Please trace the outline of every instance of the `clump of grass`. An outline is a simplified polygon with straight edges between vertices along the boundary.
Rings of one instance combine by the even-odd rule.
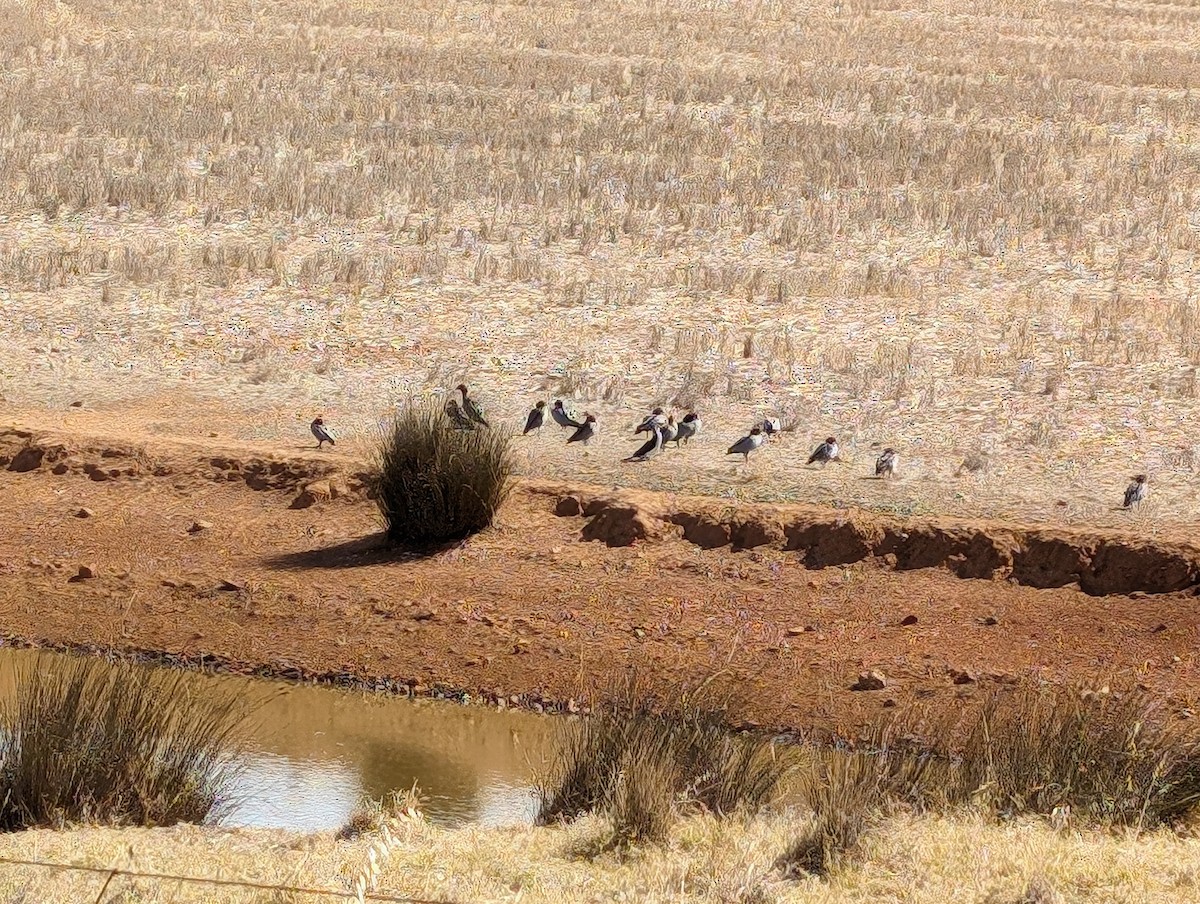
[[[554,771],[543,784],[539,821],[543,823],[593,812],[608,816],[613,826],[612,846],[621,847],[663,840],[676,820],[687,812],[707,811],[723,815],[757,809],[771,802],[796,761],[766,736],[733,734],[726,726],[726,707],[708,683],[693,687],[676,687],[663,694],[646,693],[632,677],[581,723],[565,727],[559,741]]]
[[[457,430],[443,411],[428,403],[410,405],[398,414],[383,439],[376,464],[376,497],[390,540],[401,544],[420,547],[461,539],[488,527],[507,493],[514,470],[509,433],[499,428]]]
[[[183,675],[120,663],[40,653],[15,666],[16,691],[0,703],[0,831],[15,831],[37,827],[60,827],[68,823],[152,826],[201,821],[218,816],[231,801],[230,790],[236,771],[237,734],[247,710],[231,697],[194,695]]]
[[[798,795],[813,815],[811,822],[776,863],[786,876],[804,873],[825,877],[854,855],[860,839],[874,821],[903,806],[918,809],[947,803],[946,781],[951,767],[946,759],[929,751],[893,743],[894,726],[880,723],[853,747],[842,745],[812,751],[806,768],[799,771]]]
[[[1171,723],[1147,694],[1133,687],[1098,692],[1071,688],[1024,685],[1009,691],[995,691],[986,696],[977,712],[967,720],[960,752],[959,783],[963,788],[977,788],[1000,815],[1071,813],[1076,817],[1109,824],[1156,825],[1180,820],[1200,802],[1200,737]]]

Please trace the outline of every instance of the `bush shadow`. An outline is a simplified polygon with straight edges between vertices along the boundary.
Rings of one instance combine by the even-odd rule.
[[[428,559],[460,545],[462,541],[452,541],[421,548],[402,546],[390,540],[385,532],[381,531],[366,536],[315,549],[281,553],[267,557],[264,561],[267,566],[279,570],[346,569],[392,564],[401,564]]]

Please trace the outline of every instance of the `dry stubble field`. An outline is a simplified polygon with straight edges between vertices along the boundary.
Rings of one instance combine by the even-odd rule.
[[[742,497],[856,503],[900,514],[940,512],[1110,526],[1131,520],[1112,509],[1133,469],[1151,473],[1153,499],[1133,521],[1142,529],[1195,520],[1195,415],[1200,342],[1194,261],[1200,237],[1200,8],[1152,2],[525,3],[31,2],[6,6],[0,49],[8,63],[0,77],[0,391],[12,406],[61,408],[77,400],[109,414],[113,432],[221,435],[294,447],[318,411],[347,439],[370,435],[379,418],[412,394],[441,393],[466,378],[496,415],[518,422],[536,397],[569,397],[598,414],[605,434],[588,455],[543,436],[522,461],[527,473]],[[706,441],[642,467],[620,466],[628,429],[651,402],[701,410]],[[722,452],[756,417],[774,412],[798,427],[744,474]],[[845,440],[847,466],[820,474],[799,468],[811,445],[829,432]],[[865,479],[880,443],[902,450],[904,479],[889,488]],[[964,456],[985,452],[987,470],[955,478]]]

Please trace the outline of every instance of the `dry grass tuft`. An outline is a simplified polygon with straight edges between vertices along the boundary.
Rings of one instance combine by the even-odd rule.
[[[383,516],[389,540],[409,546],[421,547],[464,538],[489,526],[509,489],[514,466],[509,433],[505,428],[457,429],[444,412],[431,402],[408,405],[395,417],[379,448],[375,479],[376,501]]]
[[[732,734],[726,727],[726,706],[709,683],[650,693],[632,677],[608,696],[589,718],[565,727],[560,736],[555,767],[543,783],[539,822],[546,823],[596,812],[606,815],[612,822],[611,846],[619,847],[663,840],[682,813],[701,811],[722,815],[754,811],[771,802],[795,766],[795,757],[766,737]]]
[[[218,816],[229,803],[230,784],[236,769],[237,733],[248,712],[245,704],[227,697],[197,697],[188,691],[189,681],[181,674],[89,658],[70,658],[37,654],[16,666],[16,692],[0,706],[0,830],[10,831],[71,823],[95,823],[148,826],[201,821]]]
[[[965,736],[957,751],[957,783],[964,793],[984,799],[1004,818],[1028,814],[1067,816],[1087,822],[1152,826],[1182,820],[1200,804],[1200,733],[1171,720],[1149,695],[1130,685],[1112,691],[1107,685],[1099,691],[1067,687],[1022,685],[1014,690],[993,690],[959,729]]]

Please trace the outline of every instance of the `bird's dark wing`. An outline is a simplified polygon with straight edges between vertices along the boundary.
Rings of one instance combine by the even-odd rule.
[[[544,421],[544,414],[542,409],[535,408],[529,413],[523,433],[526,434],[541,427]]]
[[[569,443],[580,441],[590,438],[592,434],[592,428],[590,424],[584,423],[578,427],[578,428],[567,441]]]
[[[469,418],[479,423],[484,426],[489,426],[479,406],[471,399],[464,400],[464,407]]]
[[[630,457],[631,459],[643,457],[645,456],[654,450],[657,444],[657,436],[655,436],[646,442],[635,452]]]
[[[1125,490],[1124,501],[1124,507],[1127,508],[1131,506],[1136,497],[1138,488],[1136,484],[1130,486]]]

